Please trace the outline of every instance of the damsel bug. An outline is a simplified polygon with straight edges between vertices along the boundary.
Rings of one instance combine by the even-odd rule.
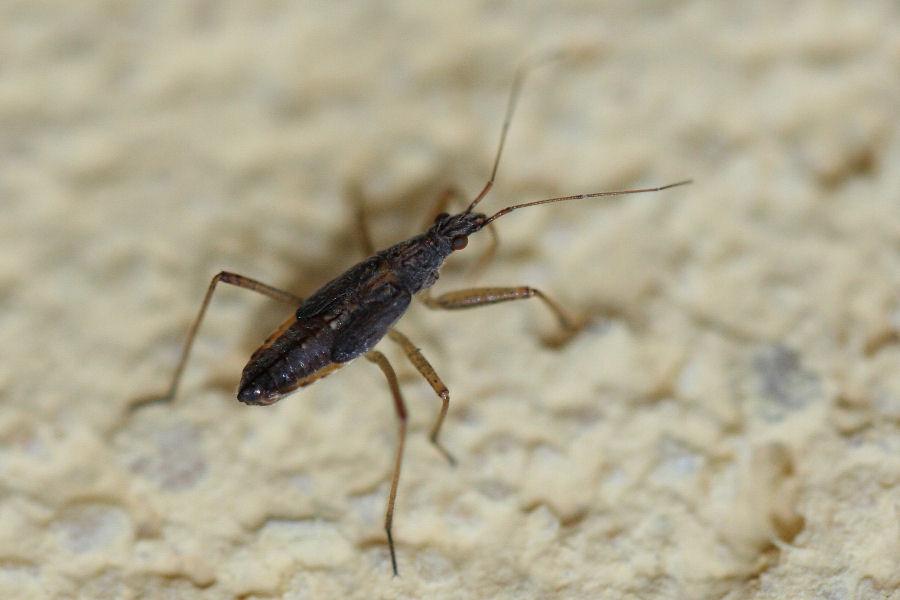
[[[534,287],[490,287],[466,289],[431,297],[428,289],[438,280],[440,266],[453,252],[466,248],[468,237],[507,214],[521,208],[571,200],[658,191],[690,183],[686,180],[660,187],[563,196],[508,206],[490,216],[473,211],[493,186],[513,112],[524,78],[535,66],[556,57],[555,53],[524,64],[515,74],[490,178],[464,211],[452,215],[441,212],[425,232],[377,253],[364,233],[370,256],[323,286],[306,300],[248,277],[224,271],[213,278],[187,336],[166,396],[137,403],[135,407],[174,398],[198,329],[217,284],[221,282],[252,290],[281,301],[300,306],[253,354],[244,369],[237,393],[238,401],[253,405],[267,405],[328,375],[361,356],[378,365],[388,380],[399,422],[397,450],[385,518],[385,528],[393,573],[398,574],[392,531],[392,520],[406,433],[407,413],[395,372],[385,356],[373,347],[385,336],[397,343],[442,401],[440,412],[430,432],[430,440],[452,465],[455,461],[437,439],[449,406],[449,392],[428,361],[407,337],[393,328],[416,294],[431,308],[456,310],[537,296],[554,314],[565,331],[575,329],[558,304]],[[444,205],[451,194],[444,194],[440,205]]]

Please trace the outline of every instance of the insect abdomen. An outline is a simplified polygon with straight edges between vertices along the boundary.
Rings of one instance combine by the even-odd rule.
[[[344,365],[331,360],[331,348],[336,333],[322,321],[312,323],[300,321],[293,318],[282,324],[254,354],[244,369],[238,391],[237,399],[246,404],[265,405],[273,403],[285,395],[328,375]]]

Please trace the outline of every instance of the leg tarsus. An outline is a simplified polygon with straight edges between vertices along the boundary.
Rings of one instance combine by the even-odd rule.
[[[456,467],[457,461],[453,456],[438,439],[439,433],[448,411],[449,407],[449,391],[440,395],[442,402],[442,406],[439,415],[431,429],[429,436],[429,440],[446,459],[452,467]]]

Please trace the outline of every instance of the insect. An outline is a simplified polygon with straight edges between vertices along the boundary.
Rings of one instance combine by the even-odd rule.
[[[155,402],[168,402],[174,398],[198,330],[218,283],[225,283],[258,292],[276,300],[299,306],[294,314],[278,327],[251,357],[243,371],[236,399],[250,405],[267,405],[334,372],[361,356],[376,364],[386,377],[392,395],[399,425],[396,453],[384,524],[394,576],[398,573],[392,530],[393,515],[406,435],[407,412],[395,372],[385,356],[373,347],[385,336],[397,343],[420,374],[426,379],[443,404],[430,432],[430,441],[452,465],[456,461],[438,440],[449,406],[449,391],[421,351],[394,327],[417,294],[429,308],[455,310],[536,297],[555,315],[564,331],[575,328],[558,304],[540,290],[527,286],[471,288],[431,297],[429,289],[437,281],[442,264],[452,253],[465,249],[469,237],[510,213],[521,208],[565,201],[658,191],[690,183],[689,179],[660,187],[562,196],[508,206],[488,216],[475,210],[493,186],[510,124],[525,76],[535,67],[558,56],[554,53],[526,63],[517,71],[511,89],[491,174],[483,188],[461,213],[439,213],[427,231],[376,253],[365,233],[370,256],[330,281],[306,299],[236,273],[223,271],[213,277],[189,331],[166,396],[137,403],[132,408]],[[441,206],[454,194],[443,195]]]

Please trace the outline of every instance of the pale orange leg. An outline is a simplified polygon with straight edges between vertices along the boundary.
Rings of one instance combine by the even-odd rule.
[[[132,404],[128,409],[133,411],[151,404],[171,402],[175,395],[196,335],[217,284],[221,282],[257,292],[279,301],[287,303],[293,303],[299,306],[304,301],[300,297],[250,278],[230,272],[222,271],[212,278],[197,315],[191,325],[167,393],[163,396],[144,399]]]
[[[472,308],[509,301],[526,299],[537,296],[551,310],[558,320],[562,328],[567,332],[573,332],[577,327],[565,314],[559,305],[540,290],[527,286],[520,287],[490,287],[465,289],[432,297],[426,292],[421,294],[423,302],[430,308],[452,310]]]
[[[429,438],[431,442],[443,455],[451,465],[455,465],[456,461],[453,457],[439,441],[438,437],[449,408],[449,391],[428,361],[421,352],[406,336],[395,329],[388,332],[390,339],[400,345],[409,360],[430,385],[442,401],[441,411],[430,432]]]
[[[392,534],[392,522],[397,489],[401,470],[407,423],[407,412],[395,372],[385,356],[379,351],[371,350],[364,356],[370,361],[378,365],[384,374],[387,380],[392,393],[399,422],[398,429],[398,439],[395,463],[388,500],[384,525],[388,542],[392,568],[394,576],[398,575],[395,549]]]

